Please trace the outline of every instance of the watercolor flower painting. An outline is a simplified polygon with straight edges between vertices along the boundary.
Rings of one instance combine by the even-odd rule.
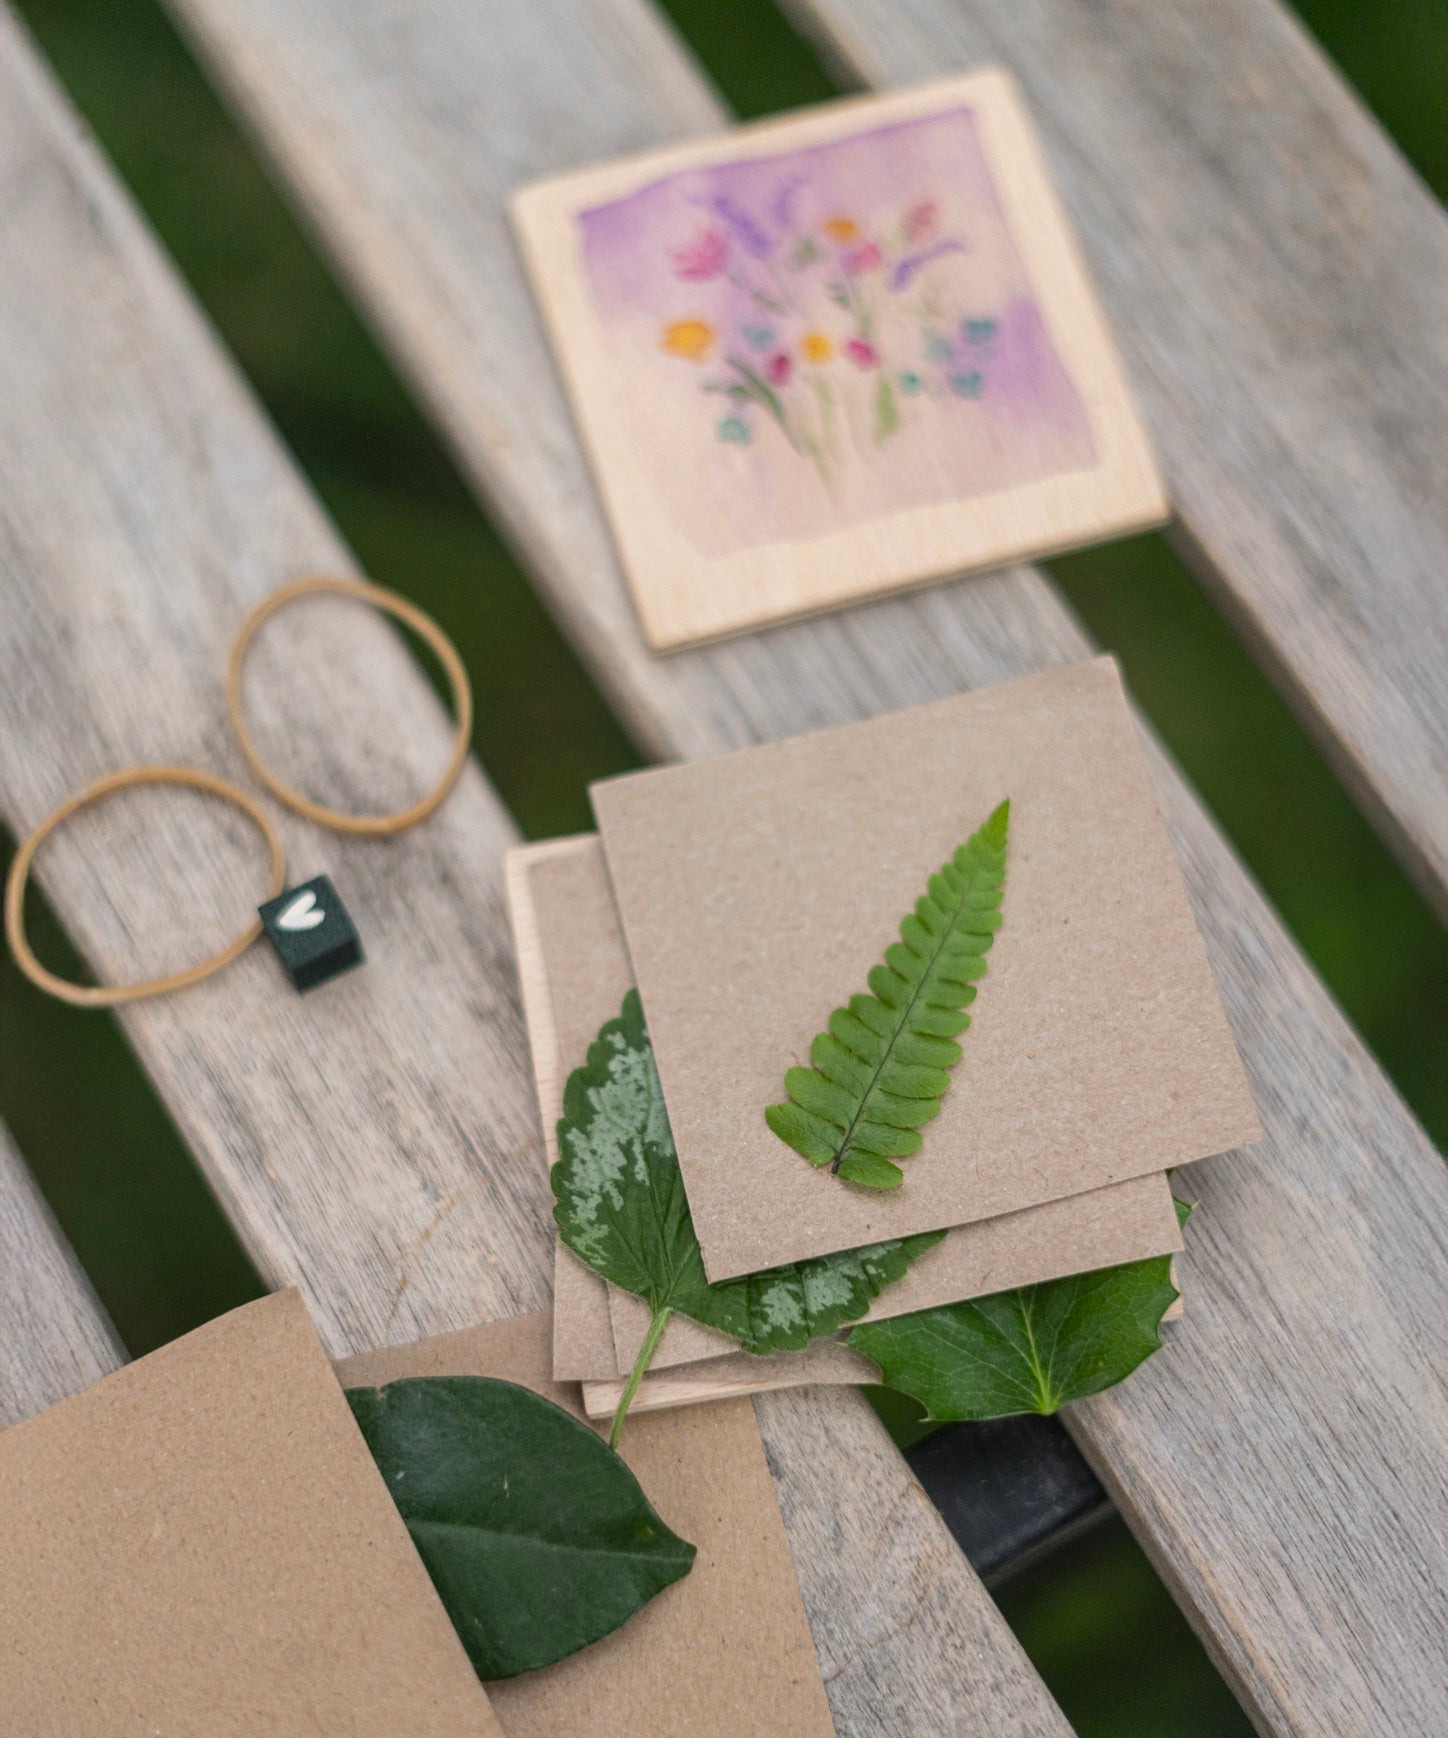
[[[1093,464],[1095,456],[1088,415],[1050,337],[990,176],[971,109],[964,107],[786,153],[682,170],[578,217],[588,285],[615,371],[622,436],[638,443],[670,515],[702,553],[715,554],[782,539],[808,537],[913,506],[973,498]]]

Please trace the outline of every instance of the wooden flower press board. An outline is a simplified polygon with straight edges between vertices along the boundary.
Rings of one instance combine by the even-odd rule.
[[[1162,522],[1167,504],[1118,359],[1016,87],[1004,72],[989,69],[910,91],[838,102],[638,157],[572,172],[527,188],[514,200],[514,221],[650,645],[668,649],[955,573],[1080,545]]]

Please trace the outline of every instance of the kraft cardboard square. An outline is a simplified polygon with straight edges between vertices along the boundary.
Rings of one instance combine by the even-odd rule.
[[[233,1312],[0,1435],[0,1502],[6,1541],[0,1555],[0,1729],[22,1738],[327,1738],[501,1738],[502,1731],[369,1454],[296,1293],[282,1293]]]
[[[522,848],[509,856],[508,884],[525,990],[524,998],[550,1163],[566,1074],[581,1062],[599,1026],[614,1014],[632,981],[601,849],[594,837]],[[875,1319],[1181,1248],[1181,1238],[1165,1180],[1159,1173],[956,1230],[875,1301],[868,1315]],[[875,1370],[847,1349],[827,1343],[761,1360],[737,1352],[730,1339],[684,1317],[670,1322],[644,1386],[644,1404],[676,1404],[683,1389],[664,1380],[669,1367],[710,1361],[708,1371],[691,1369],[690,1397],[806,1382],[871,1380]],[[628,1373],[642,1341],[648,1318],[642,1301],[603,1282],[561,1247],[560,1285],[555,1313],[555,1373],[595,1383]],[[607,1387],[585,1392],[591,1414],[609,1405]],[[606,1316],[613,1327],[607,1355],[599,1325]]]
[[[507,1738],[557,1738],[606,1726],[655,1738],[739,1738],[742,1734],[785,1733],[791,1738],[830,1738],[834,1727],[763,1448],[749,1402],[735,1399],[684,1413],[629,1418],[621,1452],[666,1523],[699,1548],[691,1573],[656,1597],[620,1630],[554,1666],[488,1686]],[[545,1312],[342,1361],[336,1368],[343,1385],[380,1385],[406,1376],[481,1375],[517,1382],[578,1413],[578,1392],[550,1379],[552,1329]]]
[[[580,1061],[595,1031],[616,1010],[629,984],[626,958],[612,909],[598,840],[593,835],[520,848],[507,854],[505,874],[548,1164],[556,1159],[556,1130],[565,1079],[573,1064],[563,1060],[531,884],[533,867],[547,859],[578,860],[578,879],[565,874],[562,893],[566,901],[571,886],[581,902],[576,927],[564,916],[560,931],[579,930],[580,949],[562,953],[563,968],[577,973],[582,1001],[569,1015],[569,1041]],[[632,1408],[641,1411],[807,1383],[856,1383],[873,1378],[873,1366],[841,1345],[821,1344],[764,1360],[741,1352],[727,1338],[681,1316],[675,1318],[657,1350],[654,1367],[639,1385]],[[611,1307],[643,1306],[592,1272],[559,1239],[555,1241],[555,1272],[553,1378],[584,1382],[583,1403],[590,1418],[610,1415],[620,1398],[617,1377],[627,1373],[643,1337],[641,1330],[625,1362],[617,1352]],[[687,1386],[668,1382],[658,1373],[671,1364],[702,1361],[708,1366]],[[625,1315],[625,1335],[633,1332],[634,1316]],[[597,1010],[591,1028],[584,1023]]]
[[[593,835],[515,849],[505,856],[505,882],[548,1167],[556,1160],[556,1127],[567,1073],[584,1058],[581,1050],[575,1063],[563,1061],[530,882],[530,867],[543,856],[594,855],[599,849]],[[559,1381],[576,1381],[614,1375],[616,1362],[606,1282],[580,1261],[555,1233],[553,1319],[555,1339],[551,1374]],[[580,938],[586,952],[580,966],[591,973],[591,992],[606,1007],[615,987],[622,948],[610,908],[604,929],[590,925]],[[628,985],[618,989],[619,1002]]]
[[[1162,820],[1115,663],[1102,658],[860,724],[602,783],[592,793],[623,935],[639,988],[706,1270],[713,1281],[893,1236],[990,1219],[1195,1160],[1261,1138],[1257,1117]],[[763,1115],[834,1009],[859,990],[938,867],[1005,797],[1012,801],[1004,917],[941,1110],[894,1192],[862,1190],[810,1165],[769,1130]]]
[[[515,198],[514,222],[650,645],[669,648],[940,577],[1136,530],[1166,518],[1165,497],[1108,332],[1016,87],[1003,71],[985,70],[917,89],[841,102],[538,183]]]

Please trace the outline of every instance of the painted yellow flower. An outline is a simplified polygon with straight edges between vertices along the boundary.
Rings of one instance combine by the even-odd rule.
[[[836,242],[847,244],[857,239],[860,233],[858,224],[849,218],[837,217],[825,221],[821,226],[823,232]]]
[[[801,353],[806,362],[817,365],[828,362],[833,354],[833,347],[828,336],[818,331],[810,331],[802,337],[800,344]]]
[[[665,328],[660,345],[667,353],[695,363],[702,363],[708,358],[714,346],[715,336],[713,328],[706,322],[698,320],[684,320],[674,322]]]

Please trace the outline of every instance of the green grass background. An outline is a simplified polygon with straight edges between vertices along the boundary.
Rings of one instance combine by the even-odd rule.
[[[637,763],[637,756],[153,0],[22,0],[21,10],[368,571],[436,614],[461,647],[478,692],[476,751],[525,831],[536,837],[587,825],[587,781]],[[1138,698],[1393,1079],[1441,1145],[1448,1130],[1448,942],[1206,597],[1158,537],[1144,537],[1056,561],[1051,568],[1098,640],[1119,655]],[[46,1001],[21,980],[7,958],[0,962],[0,1108],[131,1351],[137,1355],[258,1292],[257,1281],[113,1021]],[[1230,1738],[1249,1729],[1125,1528],[1112,1520],[997,1591],[1006,1614],[1084,1738]],[[1299,11],[1441,198],[1448,187],[1448,28],[1440,0],[1304,0]],[[737,113],[748,117],[828,96],[834,88],[813,54],[767,0],[668,0],[667,11]],[[43,958],[62,969],[83,969],[38,899],[30,922]]]

